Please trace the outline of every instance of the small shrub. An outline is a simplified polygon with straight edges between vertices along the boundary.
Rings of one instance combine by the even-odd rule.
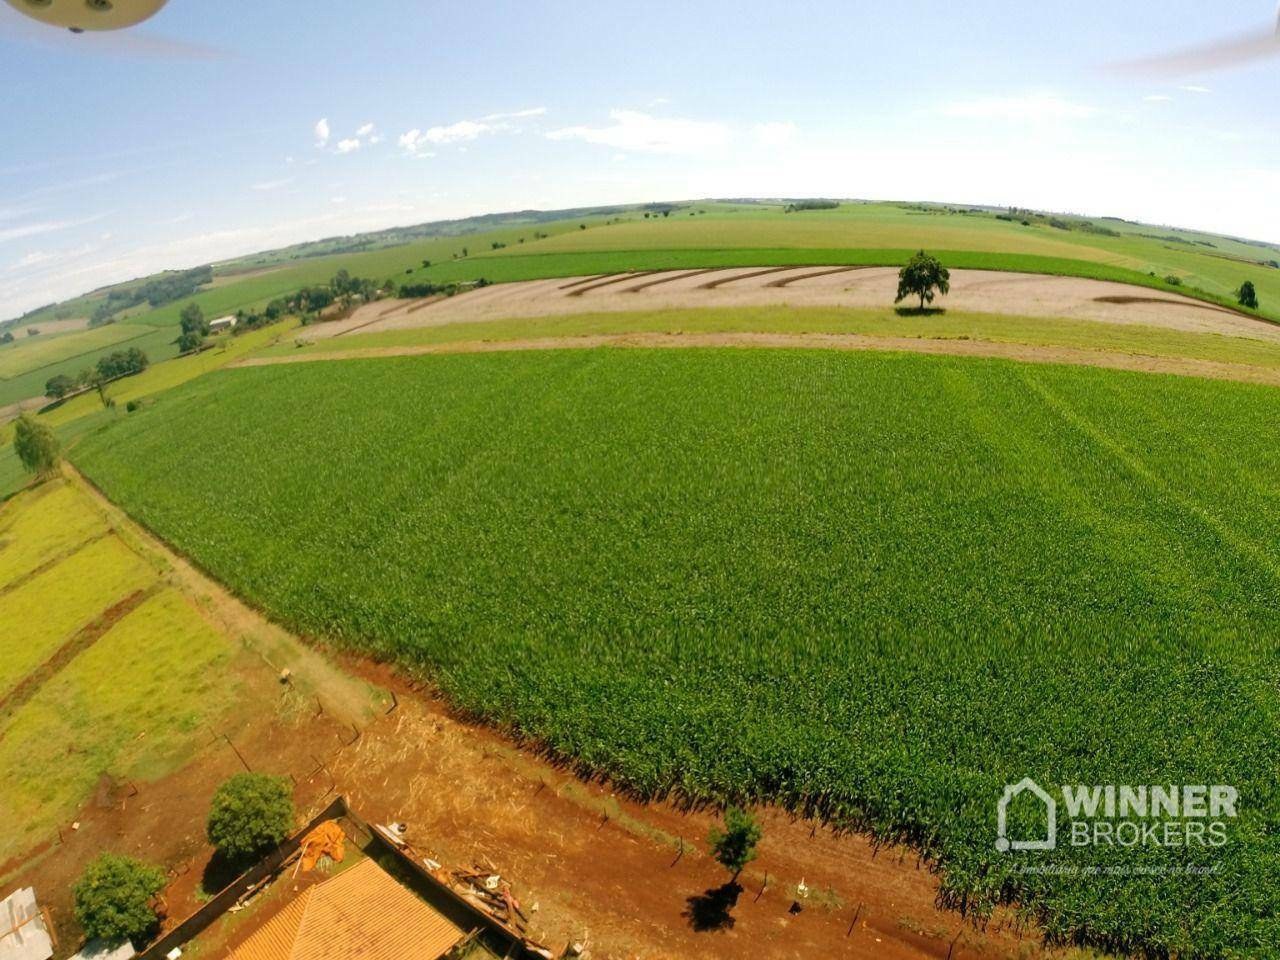
[[[155,928],[158,919],[153,901],[165,887],[165,877],[161,869],[130,858],[104,853],[91,863],[73,888],[74,910],[76,918],[88,939],[100,939],[111,942],[144,938]]]
[[[1237,291],[1237,298],[1240,305],[1250,309],[1257,309],[1259,306],[1259,302],[1254,284],[1250,281],[1245,281]]]
[[[131,400],[126,403],[126,411],[131,414],[141,408],[141,401],[134,399],[136,400]]]
[[[724,828],[713,827],[708,838],[712,854],[719,863],[732,873],[735,880],[748,863],[757,857],[757,846],[762,835],[762,829],[757,821],[748,813],[737,807],[729,807],[725,812]]]
[[[1181,286],[1183,282],[1182,278],[1176,275],[1171,274],[1164,278],[1165,282],[1172,286]]]
[[[207,835],[210,842],[229,860],[241,861],[262,853],[275,846],[288,835],[294,821],[294,811],[290,787],[287,779],[255,773],[241,773],[229,779],[215,792],[207,822]]]

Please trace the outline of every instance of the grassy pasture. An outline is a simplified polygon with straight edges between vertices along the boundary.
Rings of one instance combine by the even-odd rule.
[[[64,556],[93,537],[107,532],[108,526],[100,515],[88,509],[77,492],[65,484],[45,484],[29,493],[19,506],[7,505],[0,507],[0,589],[6,589],[51,561]]]
[[[0,861],[34,842],[72,815],[90,794],[104,770],[123,780],[147,780],[179,765],[209,739],[205,726],[234,704],[238,696],[236,680],[225,669],[237,650],[234,644],[211,628],[182,594],[166,588],[129,614],[47,683],[0,730],[0,804],[11,827],[0,842]]]
[[[145,352],[152,363],[171,358],[177,355],[174,330],[157,328],[141,324],[118,323],[77,334],[70,334],[49,340],[50,348],[59,341],[91,335],[98,335],[100,331],[111,331],[112,336],[129,335],[127,339],[116,340],[46,362],[37,368],[27,368],[6,379],[0,379],[0,406],[34,397],[43,396],[46,382],[55,375],[64,374],[73,377],[85,369],[94,366],[99,358],[117,350],[136,347]]]
[[[12,591],[0,594],[0,621],[11,625],[6,631],[5,656],[0,662],[0,700],[26,675],[41,664],[80,629],[88,625],[104,611],[104,600],[122,599],[156,581],[156,572],[113,535],[85,545],[49,570]]]
[[[118,346],[149,332],[147,328],[134,325],[112,324],[62,335],[43,335],[35,337],[23,337],[8,345],[0,347],[0,380],[9,380],[21,374],[40,369],[55,363],[88,354],[106,347]]]
[[[1252,955],[1280,944],[1273,898],[1280,855],[1280,797],[1270,761],[1280,729],[1277,564],[1280,392],[1242,385],[1085,369],[886,354],[707,351],[564,352],[409,358],[218,371],[174,390],[162,403],[87,437],[75,453],[80,466],[126,509],[287,626],[421,669],[461,707],[649,794],[770,799],[914,843],[942,865],[946,895],[979,907],[1008,896],[1022,900],[1051,934],[1123,950],[1146,948],[1185,956]],[[1017,860],[995,853],[995,805],[1002,787],[1030,775],[1042,783],[1230,783],[1241,790],[1240,815],[1224,848],[1070,848]],[[1024,874],[1018,866],[1065,863],[1100,875]],[[192,510],[188,490],[220,489],[219,510]],[[317,510],[339,489],[348,510]]]
[[[212,348],[195,355],[178,357],[168,362],[151,366],[143,373],[117,381],[108,388],[108,395],[120,405],[150,397],[217,369],[260,349],[297,328],[297,318],[292,318],[239,336],[223,336],[216,339]],[[101,402],[95,393],[88,393],[70,399],[46,412],[43,417],[50,425],[59,426],[101,410]],[[0,431],[0,440],[6,438],[11,429]]]

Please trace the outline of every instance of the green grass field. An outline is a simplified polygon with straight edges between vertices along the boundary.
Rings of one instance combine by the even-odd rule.
[[[149,332],[147,328],[134,325],[112,324],[96,328],[59,335],[45,335],[20,339],[9,345],[0,347],[0,380],[9,380],[21,374],[41,369],[52,364],[89,354],[106,347],[118,346]]]
[[[117,502],[239,593],[294,630],[397,661],[429,675],[459,707],[647,794],[774,801],[915,844],[941,864],[947,901],[980,909],[1015,898],[1057,939],[1182,956],[1253,956],[1280,937],[1273,897],[1280,860],[1280,795],[1272,763],[1280,730],[1276,532],[1280,525],[1280,392],[1237,384],[1007,362],[812,351],[635,350],[404,358],[218,371],[171,391],[157,404],[85,437],[74,458]],[[1222,849],[1075,847],[1016,860],[995,851],[995,806],[1003,786],[1030,775],[1043,783],[1229,783],[1240,789],[1240,815]],[[1019,872],[1018,866],[1064,863],[1097,876]],[[216,509],[192,505],[191,490],[219,490]],[[322,510],[338,490],[346,510]]]
[[[81,333],[51,337],[47,343],[52,359],[32,358],[40,365],[32,366],[16,354],[13,360],[13,369],[23,364],[12,376],[0,380],[0,406],[44,395],[46,382],[56,375],[74,376],[96,364],[99,358],[118,350],[140,348],[153,363],[174,357],[178,354],[173,329],[157,328],[137,323],[121,322]],[[76,352],[59,355],[54,349],[63,340],[70,341],[62,350]],[[90,346],[96,340],[107,342]]]

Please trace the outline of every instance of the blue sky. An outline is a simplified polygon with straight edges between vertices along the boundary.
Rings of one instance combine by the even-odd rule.
[[[1120,216],[1280,241],[1280,58],[1263,57],[1222,70],[1116,70],[1115,63],[1274,28],[1274,0],[1105,0],[1030,4],[1022,0],[758,3],[473,2],[466,4],[396,0],[224,3],[172,0],[156,19],[126,34],[74,36],[35,25],[0,3],[0,318],[117,280],[322,236],[494,211],[712,196],[833,196],[991,203]]]

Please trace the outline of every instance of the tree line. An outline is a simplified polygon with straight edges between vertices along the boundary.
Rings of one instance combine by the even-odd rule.
[[[149,360],[145,352],[137,347],[116,351],[99,358],[95,365],[81,371],[74,377],[62,374],[50,378],[45,385],[45,394],[56,401],[85,388],[97,389],[104,406],[110,405],[105,393],[105,387],[114,380],[140,373],[149,367]]]

